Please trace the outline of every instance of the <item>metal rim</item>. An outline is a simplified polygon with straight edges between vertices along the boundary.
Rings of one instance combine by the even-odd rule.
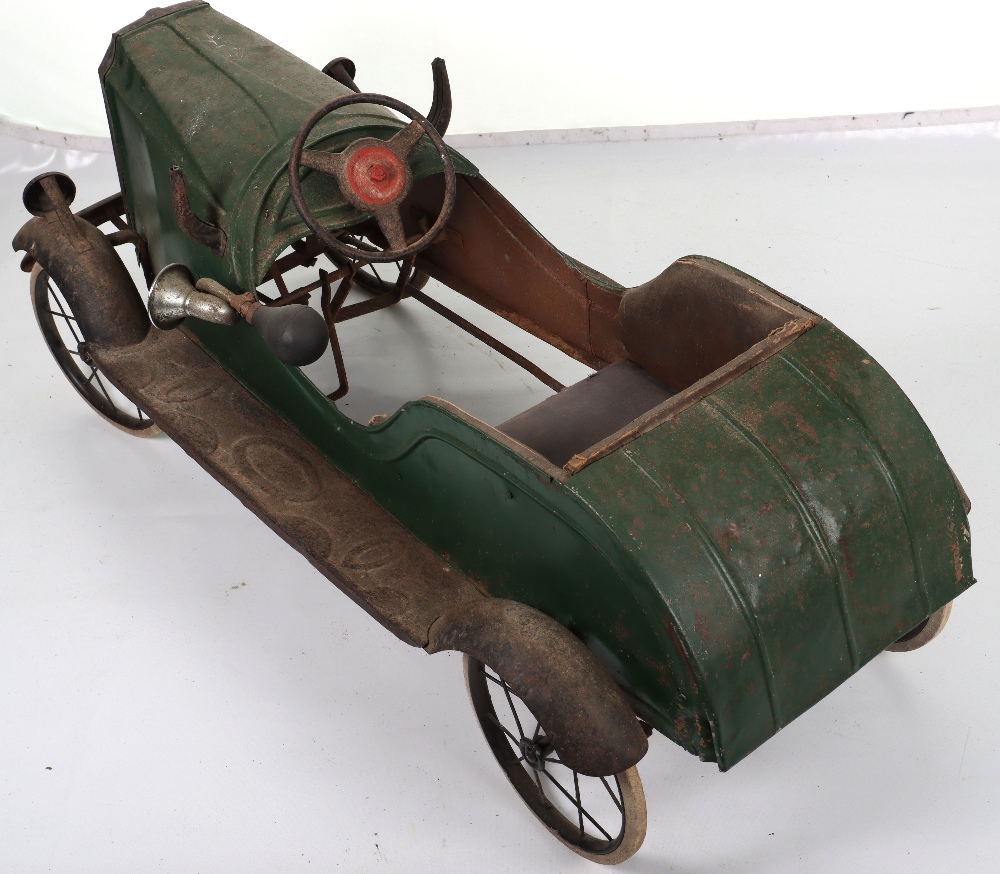
[[[61,370],[78,393],[97,414],[114,426],[135,436],[150,437],[160,433],[159,427],[141,410],[118,391],[89,355],[86,339],[73,311],[65,297],[40,265],[36,265],[31,274],[31,301],[38,325],[50,351]]]
[[[891,652],[909,652],[927,645],[941,633],[947,623],[951,613],[953,602],[948,603],[921,622],[913,629],[887,648]]]
[[[611,777],[592,777],[580,774],[561,762],[543,728],[520,699],[494,670],[466,654],[464,661],[468,692],[482,731],[502,770],[528,808],[555,837],[579,855],[600,864],[617,864],[631,857],[641,847],[646,831],[645,798],[638,772],[634,767]]]
[[[375,261],[380,263],[400,260],[425,249],[443,229],[454,207],[457,194],[456,174],[450,154],[441,136],[429,121],[410,106],[388,96],[371,93],[357,93],[338,98],[317,109],[306,119],[292,143],[289,158],[289,181],[291,197],[300,215],[307,225],[330,250],[353,260]],[[420,124],[441,158],[445,185],[445,192],[441,210],[434,224],[415,242],[401,249],[372,253],[354,248],[340,241],[316,220],[304,199],[299,175],[301,155],[308,137],[317,123],[333,111],[351,105],[363,103],[381,105],[394,110]]]

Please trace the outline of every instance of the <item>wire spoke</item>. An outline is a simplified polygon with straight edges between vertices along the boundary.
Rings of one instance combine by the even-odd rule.
[[[579,826],[581,837],[584,835],[583,812],[580,793],[579,778],[578,772],[573,771],[576,801],[576,803],[578,810]]]
[[[623,805],[611,788],[605,777],[600,777],[600,778],[612,799],[620,811],[624,813]]]
[[[68,313],[55,289],[49,284],[50,298],[55,301],[56,305],[60,311],[59,315],[67,320],[67,324],[75,340],[79,343],[83,342],[82,338],[78,335],[73,325],[69,320],[72,318]],[[53,311],[53,315],[56,315]]]
[[[525,738],[525,734],[516,710],[509,688],[505,682],[503,684],[503,688],[509,704],[519,731],[521,738]]]
[[[519,747],[520,743],[520,739],[514,736],[500,721],[494,714],[487,714],[487,717],[498,727]]]
[[[609,841],[613,840],[611,836],[567,791],[567,790],[546,771],[542,771],[549,779],[569,801],[577,807],[580,812],[581,816],[585,816]]]
[[[74,317],[67,314],[63,312],[57,312],[50,309],[48,311],[51,315],[62,318],[68,321],[77,322],[78,320]]]
[[[95,367],[93,372],[96,377],[98,385],[99,385],[102,392],[108,401],[112,408],[116,408],[114,403],[104,385],[96,368]]]
[[[48,288],[50,295],[51,299],[54,300],[61,313],[65,315],[66,313],[65,309],[59,296],[51,285],[52,284],[48,284]]]

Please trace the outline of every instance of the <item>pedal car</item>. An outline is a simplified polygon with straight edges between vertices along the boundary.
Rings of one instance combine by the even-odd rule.
[[[30,181],[23,199],[33,216],[16,235],[40,328],[57,362],[84,400],[113,425],[143,437],[163,430],[281,537],[402,641],[429,652],[462,651],[471,699],[488,745],[517,792],[555,837],[590,860],[616,864],[636,852],[646,832],[645,803],[636,769],[653,730],[726,771],[882,652],[920,647],[941,631],[954,598],[973,583],[966,498],[932,436],[902,391],[873,358],[823,317],[731,267],[703,257],[683,257],[647,283],[628,289],[554,248],[460,155],[443,143],[452,105],[444,62],[433,63],[435,98],[427,117],[392,98],[358,91],[353,63],[341,57],[319,71],[199,1],[154,10],[116,34],[100,69],[122,192],[73,214],[73,181],[53,172]],[[365,425],[352,420],[334,403],[348,392],[351,367],[338,342],[339,325],[388,306],[430,306],[553,388],[551,396],[494,428],[435,396],[415,399]],[[430,276],[593,368],[592,376],[567,387],[424,291]],[[337,385],[321,388],[301,369],[325,354],[335,362]],[[150,287],[142,296],[115,249],[133,246]],[[290,288],[286,276],[314,266],[311,282]],[[364,301],[345,303],[351,288],[366,292]]]

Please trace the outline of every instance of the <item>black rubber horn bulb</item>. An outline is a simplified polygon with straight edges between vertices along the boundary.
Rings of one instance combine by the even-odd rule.
[[[277,307],[260,307],[253,316],[251,324],[260,331],[268,347],[280,361],[288,365],[301,366],[311,364],[320,358],[326,349],[329,339],[326,323],[318,311],[302,304],[290,304]]]

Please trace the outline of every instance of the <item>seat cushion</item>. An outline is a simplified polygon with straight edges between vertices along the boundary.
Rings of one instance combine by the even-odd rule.
[[[497,426],[499,430],[536,451],[558,466],[563,466],[575,455],[613,434],[676,393],[632,361],[623,360],[610,365]]]

